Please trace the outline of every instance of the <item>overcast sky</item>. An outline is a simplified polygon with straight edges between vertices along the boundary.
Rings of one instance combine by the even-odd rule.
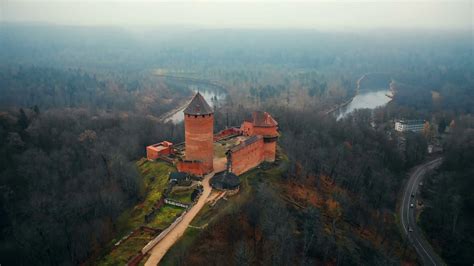
[[[0,0],[0,20],[4,22],[41,22],[71,25],[108,25],[131,26],[160,26],[179,25],[212,28],[281,28],[332,29],[348,30],[353,29],[406,28],[415,29],[420,28],[427,29],[454,29],[473,30],[474,0],[462,1],[453,0],[449,1],[433,0],[411,1],[355,1],[347,0],[325,1],[275,1],[269,0],[256,2],[252,1],[188,1],[180,2],[148,1],[138,1],[125,0],[121,1],[99,0],[58,0],[54,1],[32,0],[28,1],[8,0]]]

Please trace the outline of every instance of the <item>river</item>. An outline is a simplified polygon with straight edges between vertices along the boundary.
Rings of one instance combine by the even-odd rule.
[[[343,118],[352,112],[357,109],[374,109],[386,105],[392,99],[386,95],[393,95],[387,88],[382,88],[378,90],[363,91],[359,92],[348,105],[342,107],[337,111],[335,113],[338,120]]]
[[[226,98],[226,94],[223,92],[216,91],[210,90],[199,90],[201,94],[205,99],[210,106],[214,108],[215,107],[217,108],[221,106],[224,102]],[[176,124],[182,122],[184,119],[184,115],[183,111],[189,103],[185,103],[181,108],[177,109],[175,113],[170,114],[169,116],[165,118],[165,121],[171,121]],[[196,85],[190,85],[190,89],[194,91],[195,94],[198,91],[198,89]]]

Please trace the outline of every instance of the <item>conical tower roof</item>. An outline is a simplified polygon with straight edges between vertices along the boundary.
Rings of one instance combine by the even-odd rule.
[[[184,111],[184,114],[193,115],[200,115],[213,114],[213,110],[206,101],[202,95],[198,92],[191,101]]]

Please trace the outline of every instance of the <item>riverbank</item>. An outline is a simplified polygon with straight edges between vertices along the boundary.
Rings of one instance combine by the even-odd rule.
[[[341,103],[333,107],[325,113],[327,115],[336,113],[338,119],[339,119],[357,109],[371,109],[388,104],[392,100],[394,92],[392,88],[393,80],[389,81],[387,80],[388,74],[384,73],[367,73],[360,77],[356,82],[357,86],[355,95],[348,100]]]
[[[360,86],[361,81],[366,78],[366,77],[369,73],[362,75],[356,82],[356,87],[355,94],[348,100],[331,108],[330,110],[326,112],[326,115],[328,115],[339,109],[344,107],[351,103],[355,97],[359,94]]]
[[[227,90],[225,85],[217,81],[196,78],[183,76],[168,75],[166,74],[153,73],[154,76],[160,77],[174,79],[180,81],[189,82],[197,84],[204,84],[210,87],[213,87],[219,91],[226,92]]]
[[[180,102],[179,106],[169,111],[162,115],[158,118],[160,121],[165,122],[169,121],[175,114],[185,109],[194,96],[195,95],[191,95],[190,97]]]
[[[218,107],[219,106],[218,102],[224,100],[227,93],[227,91],[224,85],[217,82],[203,79],[199,79],[190,77],[184,77],[168,75],[160,74],[153,74],[159,77],[167,78],[176,80],[180,82],[184,82],[188,87],[194,86],[198,86],[200,85],[204,87],[204,89],[199,90],[206,100],[213,108],[216,103]],[[183,101],[179,105],[179,106],[171,110],[159,117],[159,120],[165,122],[171,121],[175,123],[181,122],[185,118],[181,113],[186,107],[192,99],[194,93],[190,97]]]

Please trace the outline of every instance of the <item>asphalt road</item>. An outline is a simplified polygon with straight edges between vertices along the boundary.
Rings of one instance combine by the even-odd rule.
[[[418,196],[418,189],[419,185],[422,180],[424,175],[428,169],[432,169],[437,167],[441,164],[442,158],[438,158],[436,159],[418,166],[415,169],[411,175],[407,183],[403,194],[402,203],[400,210],[401,221],[404,233],[407,237],[410,244],[413,245],[421,260],[424,265],[446,265],[443,261],[434,251],[430,244],[424,237],[421,231],[416,224],[416,200]],[[410,207],[410,203],[415,206]]]

